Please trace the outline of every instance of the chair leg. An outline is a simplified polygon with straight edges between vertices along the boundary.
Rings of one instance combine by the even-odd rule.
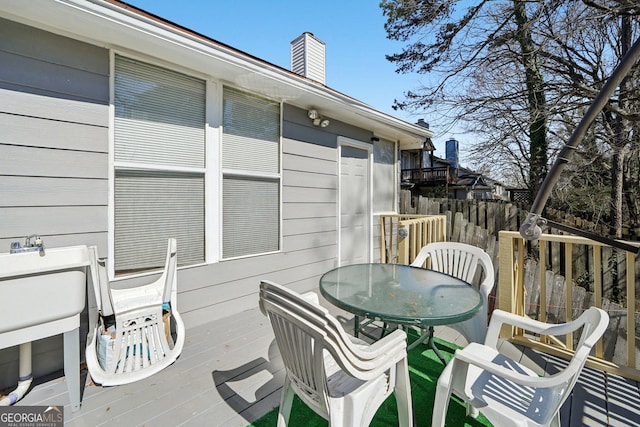
[[[413,427],[413,419],[410,382],[408,371],[408,362],[406,357],[396,364],[396,382],[394,391],[396,398],[398,417],[399,423],[399,427]]]
[[[341,427],[360,426],[369,425],[364,423],[363,416],[364,414],[362,410],[358,410],[352,406],[345,405],[342,409],[344,411],[330,410],[329,413],[329,427]]]
[[[286,427],[289,423],[293,400],[295,394],[293,390],[290,385],[290,381],[287,375],[285,379],[283,387],[282,392],[279,410],[278,414],[277,427]]]
[[[473,406],[469,404],[466,404],[466,415],[475,419],[476,418],[479,416],[479,410]]]
[[[437,383],[433,409],[432,422],[431,427],[444,427],[447,412],[452,390],[452,375],[455,362],[455,358],[446,366],[438,379]]]
[[[71,330],[63,334],[64,355],[64,372],[71,403],[72,412],[76,412],[80,409],[81,401],[80,366],[79,332],[79,327]]]

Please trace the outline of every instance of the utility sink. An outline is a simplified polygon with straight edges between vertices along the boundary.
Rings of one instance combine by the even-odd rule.
[[[45,249],[41,240],[38,236],[36,247],[21,248],[18,243],[12,244],[11,253],[0,253],[0,349],[20,345],[20,381],[16,391],[3,399],[0,403],[7,401],[11,405],[27,391],[20,388],[23,382],[28,387],[31,381],[31,342],[51,336],[62,334],[64,349],[64,370],[72,411],[78,411],[81,405],[80,360],[79,335],[80,325],[80,314],[85,307],[86,275],[89,264],[89,249],[85,246],[74,246]]]
[[[70,318],[82,312],[85,305],[86,279],[86,270],[89,263],[88,248],[84,246],[72,246],[68,247],[49,248],[45,250],[19,253],[0,253],[0,348],[2,348],[2,334],[9,332]]]

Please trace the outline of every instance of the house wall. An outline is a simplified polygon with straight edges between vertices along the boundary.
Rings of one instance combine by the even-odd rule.
[[[0,252],[8,252],[11,243],[35,232],[43,236],[45,248],[80,244],[97,245],[103,253],[107,246],[109,60],[107,50],[0,18],[0,149]],[[37,376],[62,368],[62,335],[37,341],[33,345],[33,372]],[[18,373],[18,347],[0,350],[0,389],[15,384]],[[86,336],[86,319],[80,336]]]
[[[331,126],[323,129],[313,127],[304,110],[285,104],[283,116],[282,137],[282,225],[283,243],[282,250],[278,253],[224,261],[204,266],[183,269],[179,271],[179,307],[187,326],[194,326],[254,307],[257,303],[257,285],[262,278],[288,285],[293,289],[301,292],[317,288],[319,279],[322,274],[337,265],[337,167],[337,136],[342,135],[365,141],[370,140],[372,134],[361,129],[353,127],[331,117]]]
[[[107,235],[109,62],[108,50],[9,21],[0,19],[0,143],[0,251],[7,252],[11,242],[34,233],[44,236],[45,245],[53,247],[80,244],[96,245],[106,251]]]
[[[101,256],[106,256],[108,240],[109,160],[109,53],[106,49],[9,21],[0,19],[0,145],[0,252],[8,252],[10,243],[32,233],[41,234],[46,247],[86,244],[97,245]],[[317,289],[318,279],[323,273],[337,265],[337,222],[338,178],[337,139],[339,135],[365,142],[371,142],[372,133],[342,122],[327,112],[332,124],[326,128],[314,127],[303,109],[284,104],[282,134],[282,251],[275,253],[180,269],[178,273],[178,307],[188,328],[218,319],[256,306],[258,283],[262,278],[288,285],[299,291]],[[62,337],[58,336],[34,342],[33,373],[37,377],[62,369]],[[0,350],[0,389],[15,386],[18,372],[18,347]],[[118,286],[132,286],[147,281],[149,277],[119,280]],[[83,347],[88,327],[87,310],[82,316],[81,343]],[[377,223],[374,222],[374,259],[378,259],[379,248]]]

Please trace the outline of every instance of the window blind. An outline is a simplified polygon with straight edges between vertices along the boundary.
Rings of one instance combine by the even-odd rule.
[[[395,190],[397,181],[395,165],[395,144],[392,142],[379,140],[374,142],[373,151],[374,162],[373,169],[373,204],[374,212],[392,212],[397,210],[395,204]]]
[[[225,177],[223,187],[223,257],[227,258],[275,251],[279,249],[279,180],[236,177]]]
[[[271,252],[279,249],[280,223],[280,109],[279,103],[229,88],[225,88],[223,99],[223,131],[222,154],[223,178],[223,239],[222,257],[229,258]]]
[[[204,262],[204,180],[202,174],[195,174],[153,171],[117,170],[115,180],[115,266],[117,272],[132,271],[163,267],[166,254],[167,237],[176,237],[178,244],[178,260],[180,265],[196,264]]]
[[[248,94],[229,88],[225,88],[223,106],[223,131],[224,135],[223,148],[223,168],[275,174],[279,173],[280,167],[279,161],[280,149],[280,107],[278,103]]]
[[[203,168],[205,159],[205,82],[186,75],[116,55],[114,92],[115,96],[115,162],[131,162],[172,166]]]
[[[115,115],[114,121],[115,157],[114,207],[115,217],[114,232],[115,268],[117,274],[160,268],[164,265],[167,238],[174,237],[178,240],[178,265],[201,263],[205,261],[205,180],[203,170],[205,166],[205,132],[206,86],[204,81],[190,76],[139,61],[116,55],[115,60],[114,93]]]

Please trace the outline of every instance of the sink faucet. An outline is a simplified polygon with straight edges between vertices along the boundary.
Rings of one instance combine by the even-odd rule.
[[[38,251],[41,257],[45,255],[44,248],[44,244],[42,239],[38,234],[33,234],[26,237],[25,238],[24,246],[21,246],[19,241],[16,241],[11,244],[11,253],[16,253]]]

